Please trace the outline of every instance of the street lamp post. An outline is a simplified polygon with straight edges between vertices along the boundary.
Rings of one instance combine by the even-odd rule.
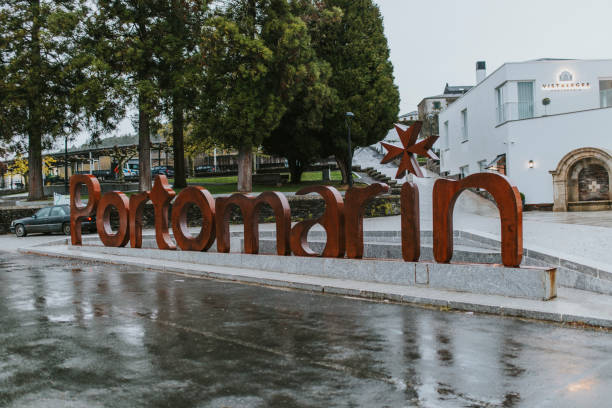
[[[65,142],[64,163],[64,177],[65,191],[65,195],[69,195],[68,182],[68,163],[67,154],[68,154],[67,150],[68,140],[68,136],[66,136],[65,138]]]
[[[352,157],[351,134],[351,120],[356,116],[351,112],[346,112],[345,119],[348,131],[348,140],[347,138],[348,146],[348,164],[347,162],[348,171],[347,176],[348,186],[351,187],[353,186],[352,167]]]

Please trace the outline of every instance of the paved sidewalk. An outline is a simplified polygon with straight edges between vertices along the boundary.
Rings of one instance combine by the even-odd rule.
[[[557,298],[547,301],[513,298],[502,296],[465,293],[411,286],[371,282],[251,269],[166,260],[164,256],[170,251],[159,251],[159,259],[152,259],[142,255],[148,250],[130,249],[129,255],[116,255],[88,250],[87,246],[77,247],[66,245],[48,245],[40,247],[33,247],[21,250],[21,253],[130,266],[190,276],[217,279],[229,281],[295,289],[379,300],[389,300],[402,303],[407,303],[508,316],[527,318],[570,324],[583,324],[600,327],[612,328],[612,297],[573,289],[559,288]]]

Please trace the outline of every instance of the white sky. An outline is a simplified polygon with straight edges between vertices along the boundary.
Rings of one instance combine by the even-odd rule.
[[[441,93],[446,82],[452,85],[473,85],[475,81],[475,63],[479,60],[486,60],[488,73],[492,72],[505,62],[521,61],[540,58],[612,59],[612,0],[375,0],[380,7],[384,19],[385,31],[390,46],[395,78],[401,94],[401,114],[414,110],[422,98]],[[116,134],[135,133],[130,120],[125,119]],[[83,133],[76,141],[79,145],[87,139]]]
[[[385,31],[390,46],[395,78],[401,94],[401,113],[411,112],[424,97],[441,93],[446,82],[452,85],[473,85],[475,81],[475,64],[479,59],[487,62],[487,73],[491,73],[504,63],[542,58],[612,59],[612,0],[393,0],[375,0],[380,7],[384,19]]]

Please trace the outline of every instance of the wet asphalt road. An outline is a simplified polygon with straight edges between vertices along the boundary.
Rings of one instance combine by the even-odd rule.
[[[106,265],[85,265],[62,260],[0,253],[0,406],[29,407],[277,407],[607,407],[612,399],[612,333],[568,328],[536,322],[412,307],[206,280]]]

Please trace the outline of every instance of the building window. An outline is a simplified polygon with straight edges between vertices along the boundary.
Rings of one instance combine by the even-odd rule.
[[[462,179],[468,176],[469,174],[469,165],[466,165],[459,168],[460,175],[460,179]]]
[[[603,108],[608,107],[612,107],[612,78],[607,80],[599,80],[600,96],[600,106]]]
[[[498,124],[502,123],[506,121],[505,117],[504,102],[503,87],[498,87],[500,88],[496,88],[496,101],[497,107],[496,111],[497,115],[497,122]]]
[[[447,149],[451,148],[450,147],[449,128],[449,123],[450,122],[446,121],[444,123],[444,147]]]
[[[434,101],[433,104],[433,108],[437,110],[441,109],[441,102],[439,101]]]
[[[478,161],[479,171],[481,172],[485,172],[487,169],[487,160],[480,160],[482,161]]]
[[[468,141],[468,126],[467,109],[465,109],[461,111],[462,126],[462,140],[463,142]]]
[[[533,86],[533,82],[518,82],[518,119],[523,119],[532,118],[534,115],[534,105]]]

